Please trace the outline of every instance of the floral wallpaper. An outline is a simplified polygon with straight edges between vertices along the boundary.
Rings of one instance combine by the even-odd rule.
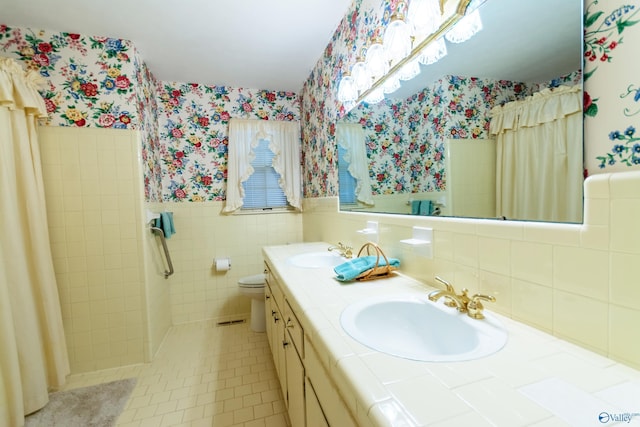
[[[140,116],[140,125],[142,136],[141,156],[144,167],[144,180],[145,200],[155,202],[162,200],[161,169],[161,165],[159,161],[158,155],[160,144],[158,126],[158,104],[157,89],[158,83],[144,62],[136,65],[136,73],[138,89],[138,109]]]
[[[163,82],[158,94],[158,116],[160,141],[158,153],[162,178],[163,201],[216,201],[225,199],[227,170],[228,122],[233,117],[269,120],[296,121],[300,118],[298,99],[296,93],[233,88],[222,86],[209,86],[194,84]]]
[[[594,140],[586,146],[589,173],[617,171],[632,168],[640,168],[640,137],[637,132],[640,109],[640,88],[635,71],[635,47],[640,40],[637,26],[640,15],[639,5],[614,2],[600,2],[594,0],[585,2],[584,24],[585,28],[584,43],[584,55],[586,66],[589,71],[585,73],[585,129]]]
[[[364,128],[370,167],[373,193],[378,195],[405,192],[428,192],[446,190],[445,156],[444,143],[446,138],[487,138],[490,122],[489,113],[494,106],[525,97],[546,87],[564,84],[573,85],[581,82],[581,73],[577,72],[540,84],[526,84],[502,80],[498,81],[457,76],[446,76],[414,95],[404,100],[386,100],[377,104],[362,104],[348,113],[342,120],[360,124]]]
[[[586,0],[584,17],[585,33],[584,39],[585,121],[585,166],[589,173],[606,172],[640,167],[640,134],[632,120],[640,115],[640,83],[633,74],[636,68],[634,46],[640,37],[635,25],[638,21],[638,5]],[[365,118],[365,122],[386,136],[386,147],[369,147],[374,156],[381,155],[381,164],[372,158],[375,169],[372,175],[376,194],[385,194],[396,189],[407,191],[441,189],[446,183],[442,170],[442,137],[483,137],[487,124],[486,119],[479,119],[484,96],[495,89],[473,79],[459,81],[455,79],[439,87],[429,89],[415,97],[430,98],[432,105],[428,111],[408,106],[406,111],[399,108],[391,114],[401,114],[408,122],[411,129],[427,125],[432,135],[438,136],[432,144],[422,144],[406,129],[392,129],[388,121]],[[394,0],[356,0],[340,24],[304,86],[301,93],[301,112],[303,120],[304,184],[306,197],[337,196],[337,183],[335,137],[335,122],[345,114],[344,106],[336,99],[338,84],[343,71],[355,63],[355,59],[371,35],[382,31],[391,13],[399,4]],[[551,85],[561,83],[571,84],[583,76],[575,75],[562,77]],[[448,92],[457,85],[468,85],[473,94]],[[418,163],[419,151],[430,152],[427,165]],[[396,173],[394,164],[401,164],[406,168],[402,173]],[[408,135],[407,145],[396,145]]]
[[[134,67],[136,52],[130,42],[119,39],[103,37],[89,37],[72,33],[55,33],[10,27],[0,24],[0,51],[10,54],[24,63],[25,68],[38,71],[48,82],[48,87],[42,91],[50,117],[49,124],[57,126],[88,126],[106,128],[136,128],[138,116],[136,109],[136,94],[134,86],[136,71]]]
[[[130,41],[116,38],[90,36],[74,33],[29,29],[0,24],[0,54],[17,59],[25,68],[37,71],[47,82],[41,90],[49,115],[47,125],[56,126],[91,127],[139,130],[142,136],[142,154],[145,165],[145,195],[148,200],[158,200],[160,196],[160,173],[152,154],[158,145],[155,79]]]
[[[337,28],[330,42],[303,87],[301,95],[303,174],[304,197],[338,196],[337,171],[337,151],[335,139],[335,122],[345,113],[344,108],[336,98],[338,84],[345,67],[353,63],[371,35],[380,33],[383,27],[383,19],[389,16],[390,3],[385,0],[381,3],[377,0],[354,0],[352,8],[345,16]]]
[[[142,136],[141,155],[144,166],[144,188],[146,201],[201,201],[224,200],[226,184],[227,132],[230,117],[251,118],[269,120],[300,120],[299,102],[296,93],[157,81],[129,40],[14,27],[0,24],[0,54],[15,58],[26,68],[38,71],[47,82],[42,91],[49,115],[47,125],[140,130]]]
[[[382,34],[393,12],[399,5],[398,0],[355,0],[298,95],[258,89],[232,88],[157,81],[131,42],[123,39],[23,28],[0,23],[0,54],[18,59],[24,67],[38,71],[47,80],[42,92],[49,114],[48,125],[140,130],[141,134],[146,199],[150,201],[193,201],[222,200],[225,196],[226,156],[226,124],[229,117],[248,117],[275,120],[300,120],[302,124],[303,178],[305,197],[337,196],[335,124],[346,112],[336,98],[337,86],[343,72],[353,64],[371,36]],[[585,162],[589,173],[620,171],[640,167],[640,139],[637,120],[640,115],[640,84],[637,80],[634,47],[639,41],[637,5],[610,1],[586,0],[584,9],[585,107]],[[397,188],[403,191],[430,191],[447,185],[442,168],[442,142],[445,137],[483,137],[487,121],[480,118],[484,98],[497,87],[467,77],[445,78],[440,86],[427,88],[413,100],[401,101],[394,113],[402,116],[408,125],[400,130],[371,117],[365,118],[373,129],[379,129],[387,138],[386,147],[369,147],[373,155],[381,157],[373,172],[376,193],[383,194]],[[427,144],[417,131],[426,128],[435,139]],[[392,171],[399,163],[406,168],[402,175]],[[429,99],[428,107],[418,105],[418,99]],[[430,160],[425,164],[420,160],[426,153]]]

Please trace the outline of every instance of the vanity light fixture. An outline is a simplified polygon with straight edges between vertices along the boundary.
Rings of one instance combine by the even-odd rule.
[[[424,48],[420,53],[418,57],[418,60],[421,64],[428,65],[432,64],[438,61],[447,55],[447,49],[444,37],[440,37]]]
[[[408,80],[419,74],[420,64],[431,65],[447,55],[446,39],[451,42],[458,43],[465,41],[482,29],[482,22],[477,8],[487,0],[459,0],[454,14],[445,19],[445,3],[449,0],[411,0],[407,13],[406,23],[403,13],[407,8],[405,0],[400,0],[385,31],[384,42],[380,35],[380,30],[376,30],[370,40],[364,61],[358,56],[350,74],[345,72],[343,79],[347,79],[344,88],[341,80],[338,87],[338,99],[347,110],[357,102],[359,97],[365,102],[372,104],[382,101],[385,93],[390,93],[396,90],[400,80]],[[391,71],[396,74],[384,82],[379,81]]]
[[[400,2],[397,7],[396,11],[392,15],[390,21],[385,31],[383,45],[387,61],[389,61],[390,66],[395,65],[411,53],[412,44],[411,31],[409,26],[404,20],[404,15],[401,10],[404,6],[404,2]]]
[[[455,43],[461,43],[466,41],[482,30],[482,22],[478,8],[484,1],[473,0],[468,7],[466,15],[457,22],[456,25],[445,34],[445,38],[450,42]]]
[[[418,60],[412,60],[404,65],[400,69],[397,74],[400,80],[410,80],[417,76],[420,72],[420,64]]]
[[[383,76],[386,75],[389,69],[389,64],[384,49],[382,39],[379,37],[373,37],[367,50],[366,61],[366,65],[371,75],[372,80],[377,80]]]
[[[442,15],[438,0],[411,0],[407,14],[407,23],[410,27],[416,45],[429,35],[433,33],[439,28],[442,23]]]
[[[349,72],[344,72],[340,81],[337,97],[342,103],[346,103],[353,102],[357,99],[358,95],[358,91],[354,80],[351,76]]]
[[[356,88],[360,94],[362,93],[370,88],[372,83],[371,74],[362,56],[358,56],[354,65],[351,70],[351,75],[354,81]]]
[[[385,82],[382,87],[383,93],[392,93],[396,91],[396,90],[400,88],[400,83],[399,78],[395,73],[394,75],[388,76]]]
[[[372,91],[364,98],[364,102],[371,104],[376,104],[384,100],[384,93],[382,87],[378,87]]]

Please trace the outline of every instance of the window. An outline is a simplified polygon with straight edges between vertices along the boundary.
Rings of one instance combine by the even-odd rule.
[[[229,141],[226,202],[223,209],[223,213],[232,213],[244,207],[245,212],[267,209],[289,209],[302,210],[302,181],[300,167],[300,134],[299,123],[293,122],[232,118],[229,122]],[[244,183],[250,179],[250,183]]]
[[[369,173],[369,164],[366,149],[366,143],[365,134],[360,124],[354,123],[339,123],[336,127],[336,137],[338,146],[339,199],[341,203],[356,205],[363,204],[367,206],[374,206],[373,196]]]
[[[348,170],[350,164],[345,159],[347,152],[348,151],[339,144],[338,145],[338,161],[339,195],[339,200],[341,204],[356,204],[356,189],[357,181]]]
[[[243,204],[242,209],[246,210],[284,208],[288,207],[287,199],[279,184],[280,176],[274,169],[272,165],[274,154],[269,148],[269,140],[261,139],[258,144],[253,150],[255,157],[251,164],[254,171],[247,180],[242,183],[244,191]]]

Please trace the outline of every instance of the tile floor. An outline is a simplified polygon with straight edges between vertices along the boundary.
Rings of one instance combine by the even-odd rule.
[[[219,327],[213,322],[199,322],[174,326],[169,331],[159,351],[152,363],[69,376],[65,389],[80,387],[126,378],[137,377],[137,384],[116,425],[122,427],[206,426],[211,427],[287,427],[288,423],[285,406],[269,348],[266,334],[251,332],[247,323]]]

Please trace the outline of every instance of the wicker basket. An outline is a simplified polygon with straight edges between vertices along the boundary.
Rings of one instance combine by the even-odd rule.
[[[355,280],[361,281],[372,280],[391,276],[396,268],[390,265],[387,257],[378,245],[370,242],[363,245],[358,252],[358,257],[360,257],[366,249],[366,257],[374,254],[377,256],[376,263],[374,267],[359,274],[355,279]],[[380,265],[380,257],[384,257],[385,265]]]

